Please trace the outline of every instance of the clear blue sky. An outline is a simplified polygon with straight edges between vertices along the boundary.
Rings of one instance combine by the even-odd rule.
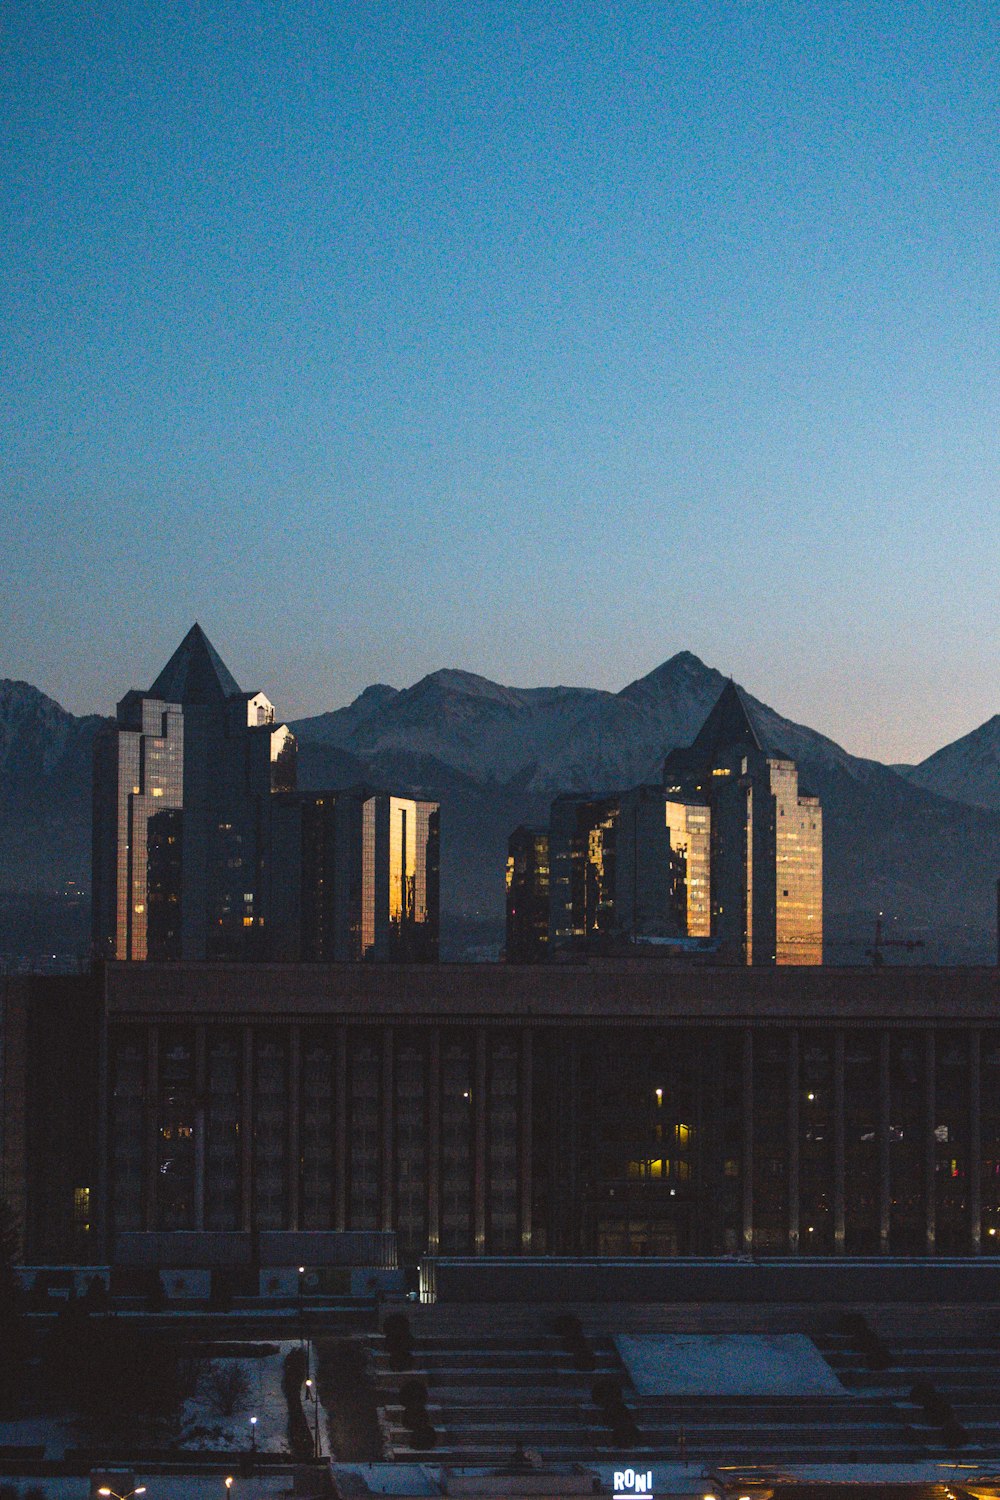
[[[999,710],[1000,10],[996,5],[758,0],[526,3],[22,3],[3,13],[0,150],[0,674],[29,679],[76,711],[107,710],[127,687],[147,684],[196,617],[242,682],[265,689],[290,717],[337,706],[376,679],[403,686],[439,666],[460,666],[519,686],[568,681],[617,688],[685,647],[858,753],[917,759]]]

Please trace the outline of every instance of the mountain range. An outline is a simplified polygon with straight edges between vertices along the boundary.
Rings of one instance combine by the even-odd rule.
[[[603,792],[659,778],[666,751],[689,743],[726,683],[724,676],[686,651],[616,693],[589,688],[510,688],[459,670],[436,671],[406,690],[374,684],[346,707],[292,723],[299,742],[299,781],[303,787],[337,786],[362,778],[442,803],[442,907],[447,949],[461,951],[477,928],[485,948],[495,947],[502,935],[504,866],[508,833],[520,822],[545,822],[551,798],[563,791]],[[829,962],[860,960],[880,909],[900,938],[922,938],[924,960],[995,961],[996,880],[1000,870],[1000,715],[916,766],[889,766],[850,755],[833,741],[746,695],[764,747],[798,762],[801,788],[820,796],[824,810],[824,889]],[[76,718],[28,684],[0,681],[0,888],[35,889],[88,878],[90,747],[100,717]],[[448,923],[466,936],[447,942]]]

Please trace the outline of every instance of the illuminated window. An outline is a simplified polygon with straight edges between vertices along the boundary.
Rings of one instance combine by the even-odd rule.
[[[90,1187],[76,1187],[73,1193],[73,1217],[75,1229],[82,1232],[88,1232],[90,1228]]]

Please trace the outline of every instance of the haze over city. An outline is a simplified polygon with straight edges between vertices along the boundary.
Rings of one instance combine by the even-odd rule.
[[[0,675],[30,680],[74,712],[106,712],[129,686],[146,686],[193,619],[199,618],[242,684],[267,687],[288,719],[337,707],[375,680],[404,686],[445,665],[521,686],[561,682],[617,689],[685,648],[857,754],[916,761],[997,712],[997,262],[996,12],[960,5],[751,4],[403,6],[141,7],[17,9],[4,22],[0,305],[0,535],[4,631]]]

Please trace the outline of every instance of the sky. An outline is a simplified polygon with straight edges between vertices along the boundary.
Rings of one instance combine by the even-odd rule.
[[[0,676],[28,679],[75,712],[107,712],[129,686],[146,687],[196,618],[244,686],[264,689],[287,718],[341,706],[374,680],[402,687],[441,667],[459,667],[517,686],[566,683],[617,689],[688,649],[781,711],[866,756],[916,761],[1000,711],[1000,412],[1000,131],[1000,5],[799,0],[332,3],[18,3],[0,19]]]

